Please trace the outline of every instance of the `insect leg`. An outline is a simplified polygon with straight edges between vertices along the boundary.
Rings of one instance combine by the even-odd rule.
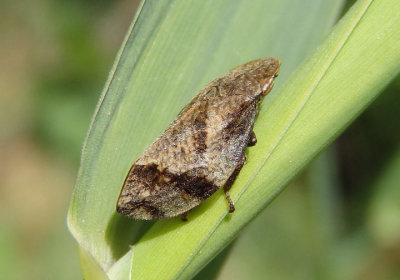
[[[257,139],[255,134],[253,130],[250,135],[249,141],[248,142],[248,146],[253,146],[257,143]]]
[[[234,171],[225,184],[225,185],[223,188],[225,195],[227,202],[228,200],[229,206],[229,212],[232,213],[235,211],[235,207],[233,202],[230,197],[229,192],[228,192],[237,176],[238,175],[246,160],[246,156],[247,155],[243,154],[239,162],[238,162]]]
[[[181,220],[185,222],[188,221],[187,216],[187,215],[189,211],[182,213],[181,216]]]

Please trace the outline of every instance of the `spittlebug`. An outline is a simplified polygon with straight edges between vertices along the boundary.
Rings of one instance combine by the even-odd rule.
[[[246,63],[233,69],[225,75],[214,80],[190,101],[163,133],[136,161],[132,166],[124,182],[117,204],[117,211],[122,214],[135,219],[153,220],[172,217],[185,213],[209,197],[220,188],[223,188],[229,205],[229,212],[233,212],[235,208],[228,191],[246,160],[245,151],[246,147],[257,144],[253,128],[259,105],[265,95],[271,90],[281,62],[275,58],[265,58]]]

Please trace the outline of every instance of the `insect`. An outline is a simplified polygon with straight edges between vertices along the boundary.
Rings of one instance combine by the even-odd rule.
[[[122,188],[117,204],[117,212],[135,219],[152,220],[174,217],[180,214],[185,214],[219,189],[223,188],[231,214],[235,209],[228,192],[246,160],[245,148],[256,144],[256,137],[253,131],[253,127],[259,105],[266,94],[271,90],[281,62],[275,58],[265,58],[252,61],[233,69],[225,75],[214,80],[196,95],[184,108],[158,139],[138,158],[129,171]]]

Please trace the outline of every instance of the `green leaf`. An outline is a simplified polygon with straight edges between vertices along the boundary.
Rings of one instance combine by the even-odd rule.
[[[289,1],[146,1],[142,3],[119,54],[98,106],[83,149],[81,165],[68,216],[68,226],[84,252],[98,263],[98,269],[88,269],[87,279],[96,279],[94,274],[106,272],[111,279],[125,279],[122,272],[131,273],[131,279],[190,279],[236,236],[238,232],[268,204],[297,173],[325,147],[376,97],[379,92],[399,71],[400,35],[398,30],[400,4],[397,0],[379,1],[358,1],[325,41],[289,80],[289,76],[303,59],[327,32],[337,16],[342,1],[311,0],[306,3]],[[255,58],[277,56],[283,63],[274,91],[264,100],[255,128],[258,144],[248,150],[248,160],[232,188],[231,194],[236,203],[236,213],[227,215],[227,205],[220,191],[189,214],[189,222],[183,224],[179,218],[157,222],[142,236],[151,223],[131,221],[115,213],[115,206],[122,184],[131,164],[161,132],[187,102],[212,79],[227,72],[231,68]],[[127,267],[130,259],[132,268]]]
[[[80,261],[82,269],[82,273],[84,277],[84,279],[93,279],[104,280],[108,279],[105,273],[99,265],[99,263],[95,260],[91,254],[87,252],[82,248],[80,248]]]

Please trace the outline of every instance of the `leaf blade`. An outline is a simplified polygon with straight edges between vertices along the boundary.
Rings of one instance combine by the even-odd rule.
[[[79,243],[106,271],[125,253],[119,249],[122,245],[126,246],[135,239],[122,231],[136,232],[137,222],[127,222],[115,214],[114,206],[121,186],[129,166],[147,145],[160,133],[179,110],[200,88],[213,78],[226,72],[232,67],[252,59],[267,56],[277,56],[286,61],[278,79],[283,82],[303,58],[313,44],[317,43],[330,26],[337,14],[342,1],[322,1],[314,0],[307,3],[308,10],[322,7],[326,10],[334,9],[327,14],[309,18],[299,13],[299,7],[291,5],[292,1],[252,1],[251,5],[247,6],[248,1],[217,1],[202,3],[183,1],[165,1],[161,6],[155,1],[144,1],[135,22],[135,28],[131,28],[110,79],[110,83],[106,87],[84,149],[79,177],[69,213],[69,228]],[[163,221],[150,232],[139,244],[147,243],[165,233],[165,237],[170,236],[169,244],[173,246],[176,236],[167,234],[177,230],[184,231],[180,222],[168,221],[166,226]],[[210,205],[219,204],[217,212],[226,211],[226,202],[218,194],[195,212],[194,216],[206,211]],[[307,36],[293,47],[290,37],[302,33]],[[216,223],[207,216],[202,221],[194,217],[190,218],[203,226]],[[174,264],[175,273],[181,269],[183,258]],[[277,26],[284,26],[286,32],[277,31]],[[200,236],[201,232],[190,230],[188,234],[196,234]],[[188,255],[193,255],[193,251],[183,250]],[[315,10],[311,10],[308,15],[316,15]],[[114,236],[126,236],[119,240]],[[145,266],[140,268],[145,275]],[[304,38],[298,35],[295,40]],[[215,210],[210,211],[209,215],[213,214]],[[135,262],[136,253],[133,256]]]

